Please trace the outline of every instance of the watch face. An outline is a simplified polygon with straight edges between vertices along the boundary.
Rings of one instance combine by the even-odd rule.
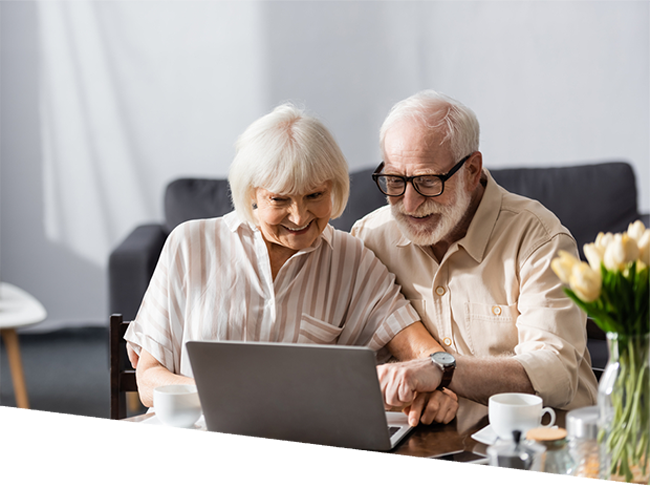
[[[446,352],[438,352],[434,354],[436,362],[444,366],[453,365],[455,364],[455,358],[450,354]]]

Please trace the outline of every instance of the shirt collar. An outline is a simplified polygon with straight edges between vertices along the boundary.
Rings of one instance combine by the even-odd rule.
[[[478,262],[482,261],[491,235],[496,224],[497,219],[500,212],[503,193],[503,189],[497,184],[487,169],[482,169],[487,178],[486,186],[482,198],[469,226],[466,235],[458,241],[458,245],[463,247],[470,256]]]
[[[230,231],[234,233],[242,226],[247,228],[254,232],[259,231],[259,229],[254,225],[244,221],[237,215],[236,211],[233,211],[223,216],[223,219]],[[333,241],[333,229],[329,223],[320,235],[315,241],[313,245],[298,252],[308,252],[318,248],[320,244],[320,241],[325,241],[333,249],[332,239]]]
[[[490,237],[500,211],[502,195],[502,190],[485,167],[483,171],[487,179],[486,186],[482,198],[469,226],[468,230],[465,236],[450,247],[450,252],[455,245],[462,246],[470,256],[478,262],[482,261]],[[403,247],[415,244],[401,232],[394,239],[394,246]]]

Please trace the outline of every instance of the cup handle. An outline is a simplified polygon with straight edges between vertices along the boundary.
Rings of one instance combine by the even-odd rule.
[[[542,415],[540,419],[540,423],[545,413],[549,413],[549,414],[551,418],[550,422],[547,424],[542,424],[542,426],[547,427],[553,426],[555,424],[556,418],[556,414],[552,408],[548,407],[544,407],[542,410]]]

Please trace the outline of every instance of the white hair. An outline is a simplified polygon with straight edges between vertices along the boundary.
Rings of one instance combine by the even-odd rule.
[[[444,130],[444,136],[441,144],[448,140],[453,158],[457,161],[479,149],[479,124],[474,112],[464,105],[450,97],[432,90],[425,90],[399,102],[392,107],[380,130],[380,147],[383,153],[386,134],[390,128],[407,118],[419,123],[431,130]]]
[[[236,145],[236,155],[231,165],[228,178],[234,207],[241,219],[257,225],[257,220],[253,208],[255,189],[260,188],[279,194],[306,194],[329,180],[332,184],[332,219],[340,216],[345,208],[349,194],[349,178],[347,162],[332,135],[320,121],[291,104],[287,103],[277,107],[270,113],[253,122],[238,139]]]

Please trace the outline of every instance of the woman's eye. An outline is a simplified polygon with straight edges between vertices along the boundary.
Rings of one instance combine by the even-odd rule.
[[[317,192],[308,195],[308,198],[315,199],[316,199],[323,195],[323,192]]]

